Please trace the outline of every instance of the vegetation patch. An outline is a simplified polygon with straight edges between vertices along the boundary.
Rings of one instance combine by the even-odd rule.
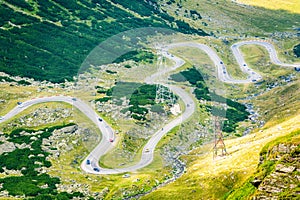
[[[130,60],[131,60],[138,63],[138,62],[142,62],[153,63],[153,61],[155,58],[155,56],[151,51],[147,50],[134,50],[136,51],[131,51],[127,53],[124,54],[113,61],[115,63],[119,63],[124,62]],[[132,68],[128,65],[125,65],[126,68]]]
[[[17,81],[16,80],[9,77],[4,76],[0,76],[0,82],[6,82],[13,83],[14,82],[18,84],[18,85],[22,85],[26,86],[27,85],[31,85],[31,83],[27,81],[23,80]]]
[[[177,82],[181,82],[188,81],[191,85],[195,87],[194,93],[197,99],[200,100],[212,101],[220,103],[226,103],[229,108],[227,109],[216,107],[217,106],[206,105],[206,111],[211,113],[212,115],[226,118],[222,130],[227,133],[234,132],[237,127],[237,123],[243,121],[248,118],[249,114],[246,110],[246,108],[243,104],[230,100],[232,99],[225,98],[209,90],[209,89],[204,81],[203,77],[199,71],[194,67],[183,71],[176,74],[170,75],[171,79]],[[226,112],[226,117],[225,115]]]
[[[187,70],[182,71],[176,74],[173,74],[169,77],[173,80],[177,82],[182,82],[187,81],[192,85],[197,85],[198,81],[199,82],[203,82],[204,80],[200,72],[194,67],[191,68]],[[200,84],[202,83],[198,83]]]
[[[293,50],[295,55],[297,56],[295,57],[300,57],[300,44],[299,44],[295,46],[294,46]]]
[[[169,100],[167,98],[165,103],[156,103],[155,98],[156,100],[156,94],[157,86],[155,85],[144,84],[132,82],[117,82],[115,86],[111,88],[106,91],[106,96],[101,98],[96,99],[95,101],[102,102],[106,102],[110,100],[118,105],[121,105],[125,97],[129,102],[129,107],[125,108],[120,111],[125,114],[129,110],[131,113],[131,118],[142,121],[146,119],[146,114],[150,111],[160,113],[164,112],[164,105],[169,103]],[[176,100],[176,96],[165,87],[165,96],[175,96]],[[147,107],[150,106],[150,109]]]
[[[77,75],[78,70],[91,51],[100,43],[104,41],[108,38],[122,32],[138,28],[149,27],[155,27],[164,28],[177,31],[184,33],[195,33],[199,35],[207,35],[204,31],[190,27],[187,23],[175,20],[167,14],[160,11],[158,4],[152,5],[144,0],[132,1],[122,1],[114,0],[114,4],[105,0],[83,0],[79,2],[75,0],[71,0],[67,3],[61,0],[27,1],[6,0],[0,2],[0,37],[1,41],[0,48],[0,53],[2,56],[0,60],[0,70],[10,75],[34,78],[36,80],[47,80],[53,82],[64,82],[65,80],[72,80],[73,76]],[[138,60],[152,58],[151,54],[138,51],[138,55],[134,54],[132,59]],[[120,45],[120,41],[114,41],[113,48]],[[130,10],[122,9],[119,5],[125,6]],[[129,60],[130,54],[125,56]],[[118,61],[124,60],[122,56]],[[136,38],[129,38],[135,41]]]
[[[39,172],[39,169],[44,168],[48,168],[51,166],[51,162],[46,159],[51,154],[42,150],[42,145],[43,139],[49,138],[54,130],[73,125],[75,124],[66,124],[68,125],[57,126],[46,128],[38,131],[34,130],[20,129],[16,129],[6,136],[8,141],[12,142],[15,144],[20,144],[25,148],[17,147],[14,151],[3,153],[0,157],[0,172],[2,173],[8,170],[17,170],[21,172],[23,176],[10,176],[0,179],[0,184],[2,184],[0,191],[6,190],[11,196],[20,196],[24,195],[30,199],[71,199],[74,197],[84,197],[82,193],[78,192],[71,193],[63,192],[58,192],[56,185],[60,183],[60,179],[57,177],[52,177],[45,173]]]

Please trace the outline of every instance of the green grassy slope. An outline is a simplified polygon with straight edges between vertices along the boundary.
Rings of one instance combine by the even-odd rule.
[[[76,75],[79,67],[91,50],[101,42],[109,37],[124,31],[142,27],[159,27],[171,29],[186,33],[195,33],[201,35],[207,35],[201,29],[194,29],[184,22],[175,19],[159,10],[159,5],[156,10],[154,6],[140,0],[132,2],[127,0],[120,1],[116,0],[112,2],[104,0],[84,0],[80,1],[44,0],[31,1],[19,0],[6,0],[0,2],[0,70],[12,75],[18,75],[35,78],[37,80],[49,80],[53,82],[60,82],[71,78]]]

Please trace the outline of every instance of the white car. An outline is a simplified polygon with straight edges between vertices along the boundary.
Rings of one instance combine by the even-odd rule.
[[[125,174],[121,177],[125,178],[129,178],[130,176],[130,174]]]

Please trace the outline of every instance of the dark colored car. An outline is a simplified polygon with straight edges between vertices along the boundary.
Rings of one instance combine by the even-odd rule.
[[[95,167],[93,170],[97,172],[101,171],[100,170],[99,168]]]
[[[97,119],[101,122],[104,121],[100,118]]]
[[[91,163],[90,160],[87,160],[86,163],[88,165],[92,164]]]

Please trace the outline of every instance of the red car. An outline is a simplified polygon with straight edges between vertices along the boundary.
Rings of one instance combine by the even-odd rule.
[[[113,139],[109,139],[110,143],[111,142],[115,141]]]

